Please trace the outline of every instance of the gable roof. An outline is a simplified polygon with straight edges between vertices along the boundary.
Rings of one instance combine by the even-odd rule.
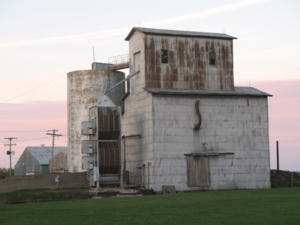
[[[42,146],[38,147],[30,146],[25,148],[37,159],[37,161],[42,165],[49,165],[49,160],[51,159],[52,147],[45,147],[47,146],[41,147]],[[53,153],[53,157],[57,154],[62,151],[67,152],[68,150],[68,148],[66,147],[54,147]]]
[[[231,39],[236,39],[238,38],[222,33],[209,33],[205,32],[185,31],[173,30],[159,29],[147,28],[137,27],[133,27],[132,29],[125,39],[127,41],[129,41],[131,37],[134,33],[135,31],[139,31],[146,34],[158,35],[167,36],[171,36],[190,37],[196,37],[211,38],[224,39],[228,39],[233,40]]]

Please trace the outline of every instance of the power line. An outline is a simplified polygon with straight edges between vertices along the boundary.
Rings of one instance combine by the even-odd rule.
[[[44,139],[48,139],[48,137],[43,137],[45,138],[40,138],[28,139],[18,140],[18,142],[23,141],[33,140]]]
[[[294,127],[292,128],[271,128],[274,129],[300,129],[300,127]]]
[[[45,137],[47,138],[40,138],[28,139],[18,140],[18,142],[23,141],[33,140],[44,139],[48,139],[50,137]],[[4,143],[6,142],[2,142],[0,143]]]
[[[43,132],[43,133],[47,131],[6,131],[0,130],[0,132]]]
[[[27,92],[15,97],[4,102],[0,103],[0,105],[8,102],[20,97],[29,93],[42,87],[60,78],[64,76],[65,76],[65,74],[63,75],[58,77],[48,82],[33,89]]]
[[[43,139],[47,139],[50,137],[44,137],[42,138],[38,138],[28,139],[24,139],[18,140],[18,142],[23,141],[34,140]],[[67,137],[68,136],[63,134],[63,136]],[[6,143],[4,142],[0,142],[1,143]]]

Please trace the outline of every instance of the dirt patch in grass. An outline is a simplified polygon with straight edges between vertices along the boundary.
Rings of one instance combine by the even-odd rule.
[[[118,195],[120,193],[118,192],[99,192],[98,191],[97,196],[105,198],[114,197]]]
[[[124,192],[124,193],[116,191],[100,192],[97,193],[97,196],[105,198],[114,197],[118,195],[120,196],[124,195],[129,196],[142,195],[146,196],[147,195],[155,195],[156,193],[155,191],[151,189],[152,190],[147,189],[143,187],[141,188],[136,188],[134,189],[138,191],[136,192]]]

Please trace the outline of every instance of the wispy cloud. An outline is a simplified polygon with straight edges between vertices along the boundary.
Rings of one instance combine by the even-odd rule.
[[[152,27],[159,26],[167,24],[175,23],[184,21],[213,15],[233,10],[260,3],[264,2],[269,0],[245,0],[247,1],[243,1],[218,7],[196,13],[171,18],[163,20],[156,21],[144,24],[147,27]]]
[[[66,42],[86,40],[107,37],[119,35],[128,33],[131,27],[124,27],[122,28],[105,31],[83,34],[73,35],[58,37],[45,38],[28,40],[0,43],[0,48],[7,47],[11,47],[31,45],[49,44],[53,44]],[[218,7],[196,13],[180,16],[156,21],[143,24],[143,26],[148,27],[157,27],[162,25],[175,23],[184,21],[213,15],[233,10],[260,3],[264,2],[269,0],[247,0],[239,2]]]

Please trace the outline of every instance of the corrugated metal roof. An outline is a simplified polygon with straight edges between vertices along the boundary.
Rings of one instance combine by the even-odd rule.
[[[27,150],[31,152],[31,153],[37,160],[41,165],[48,165],[51,158],[52,149],[51,145],[50,147],[43,146],[45,147],[38,147],[30,146],[25,148],[27,149]],[[53,157],[58,153],[62,151],[68,152],[68,148],[66,147],[54,147],[53,156]]]
[[[136,30],[140,31],[146,34],[159,35],[168,36],[172,36],[191,37],[200,37],[209,38],[228,39],[236,39],[238,38],[222,33],[209,33],[205,32],[185,31],[173,30],[157,29],[149,28],[133,27],[132,29],[125,39],[127,41],[128,41]]]
[[[273,96],[269,94],[252,87],[235,87],[235,91],[221,90],[197,90],[177,89],[169,89],[149,88],[143,88],[150,93],[154,94],[171,95],[202,95],[229,96],[271,96],[269,97]]]

